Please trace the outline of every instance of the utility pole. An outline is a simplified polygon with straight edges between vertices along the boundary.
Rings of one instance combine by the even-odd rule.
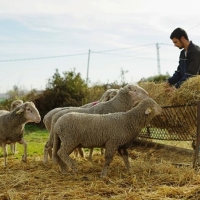
[[[157,63],[158,71],[158,75],[160,75],[161,74],[160,63],[159,48],[159,45],[160,44],[156,43],[157,55]]]
[[[90,56],[91,50],[89,49],[88,53],[88,57],[87,70],[86,82],[88,85],[88,83],[89,77],[88,79],[89,72],[89,68]]]

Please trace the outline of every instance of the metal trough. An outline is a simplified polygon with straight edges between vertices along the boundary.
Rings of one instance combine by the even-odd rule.
[[[195,151],[194,156],[193,167],[195,167],[200,164],[200,162],[199,164],[200,159],[197,159],[199,155],[200,145],[200,102],[195,103],[197,104],[184,105],[172,106],[163,106],[163,111],[162,115],[158,116],[156,116],[148,126],[143,129],[139,135],[140,138],[144,138],[161,140],[182,141],[193,141],[195,144]]]

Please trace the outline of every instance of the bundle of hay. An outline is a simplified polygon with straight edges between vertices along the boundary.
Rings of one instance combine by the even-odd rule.
[[[200,77],[199,75],[191,78],[190,78],[182,84],[180,88],[174,91],[170,99],[170,104],[173,105],[177,105],[177,104],[181,105],[197,103],[197,101],[200,101]]]
[[[196,76],[188,79],[183,83],[179,89],[175,89],[172,91],[167,90],[167,88],[166,83],[161,83],[157,84],[153,82],[142,82],[138,83],[138,85],[145,89],[149,94],[149,96],[162,106],[182,105],[186,105],[190,104],[197,103],[197,101],[200,101],[200,75]]]
[[[153,82],[142,82],[138,83],[139,86],[143,88],[148,92],[150,97],[153,98],[156,102],[162,106],[169,105],[170,101],[169,100],[172,94],[166,91],[166,83],[161,83],[157,84]]]
[[[163,116],[157,116],[151,123],[150,127],[156,127],[161,129],[165,129],[165,133],[155,136],[149,134],[148,138],[164,139],[168,138],[176,138],[176,140],[191,140],[195,137],[197,128],[196,125],[197,106],[190,106],[188,105],[195,104],[200,100],[200,75],[190,78],[183,83],[179,89],[169,90],[165,83],[161,83],[157,84],[152,82],[142,82],[137,84],[144,88],[155,101],[163,107]]]

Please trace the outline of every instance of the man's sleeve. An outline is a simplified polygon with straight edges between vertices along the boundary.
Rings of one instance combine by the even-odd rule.
[[[171,76],[173,77],[168,78],[168,82],[170,85],[174,85],[181,80],[181,73],[179,69],[179,67],[178,65],[177,71],[175,71],[173,75]]]
[[[186,74],[191,75],[195,75],[199,74],[200,66],[200,52],[198,51],[193,51],[192,53],[191,51],[190,59],[188,61],[188,65],[186,70]]]

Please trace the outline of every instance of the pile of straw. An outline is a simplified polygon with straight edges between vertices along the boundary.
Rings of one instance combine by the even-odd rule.
[[[181,105],[196,103],[198,101],[200,101],[200,76],[196,76],[186,80],[181,86],[179,89],[175,89],[172,91],[167,90],[166,83],[163,83],[157,84],[153,82],[142,82],[138,83],[138,85],[144,88],[154,100],[162,106]]]
[[[200,102],[200,76],[197,76],[190,78],[183,83],[179,89],[167,90],[170,88],[164,83],[157,84],[153,82],[141,82],[137,84],[144,88],[155,101],[163,107],[163,114],[154,118],[152,122],[150,127],[156,127],[166,131],[163,135],[159,136],[159,135],[153,138],[161,139],[169,138],[174,138],[172,134],[176,134],[177,136],[176,138],[182,140],[191,140],[196,137],[197,124],[196,117],[197,119],[197,114],[194,115],[193,113],[197,113],[197,106],[189,107],[190,103],[196,105],[198,100]],[[180,105],[184,105],[183,107],[179,107]],[[152,136],[150,135],[147,137],[151,138]]]
[[[170,199],[176,200],[185,199],[196,200],[200,198],[200,191],[199,187],[200,181],[200,176],[197,171],[193,170],[191,166],[184,166],[178,167],[172,164],[174,162],[179,162],[192,163],[192,156],[183,153],[181,154],[174,151],[162,149],[156,149],[145,147],[136,146],[133,150],[129,150],[131,167],[130,175],[126,171],[122,159],[116,154],[108,172],[108,177],[104,178],[98,178],[104,162],[104,157],[96,150],[93,157],[93,163],[80,158],[77,159],[77,163],[79,170],[79,175],[74,175],[69,172],[68,174],[62,175],[58,172],[58,167],[51,164],[51,161],[48,165],[43,164],[42,157],[31,157],[27,163],[23,163],[19,160],[14,159],[14,156],[9,157],[9,162],[6,168],[2,166],[3,162],[3,158],[0,158],[0,186],[1,190],[0,195],[0,200],[30,200],[34,199],[41,200],[55,200],[59,199],[76,200],[104,200],[108,199],[119,200],[123,199],[130,200],[142,200],[146,199],[155,200],[161,199],[165,200]]]

